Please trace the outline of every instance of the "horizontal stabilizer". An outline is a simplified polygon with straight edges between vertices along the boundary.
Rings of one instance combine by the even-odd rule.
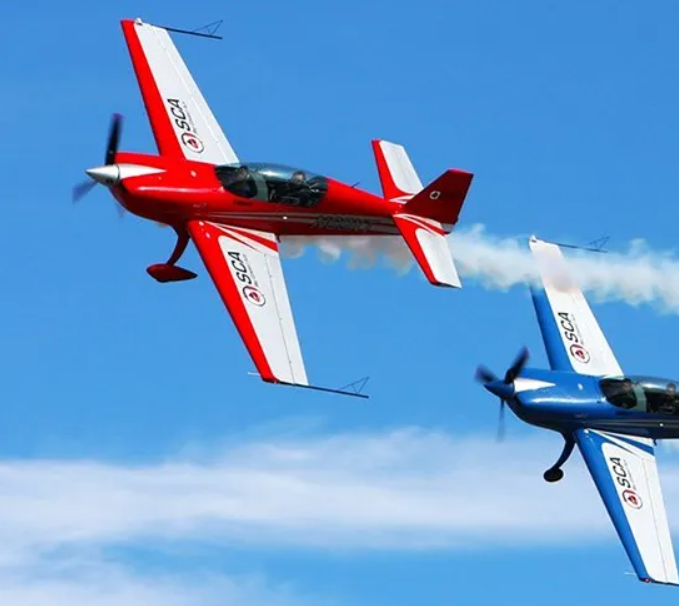
[[[460,288],[461,284],[446,237],[446,233],[440,223],[422,217],[405,214],[395,214],[394,220],[409,248],[430,282],[435,285]]]
[[[389,200],[399,202],[405,202],[409,200],[416,194],[422,190],[422,184],[404,147],[397,144],[382,140],[373,140],[372,144],[384,197]]]

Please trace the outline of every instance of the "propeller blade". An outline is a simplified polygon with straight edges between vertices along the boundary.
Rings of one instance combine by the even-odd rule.
[[[119,144],[122,127],[123,117],[119,114],[114,114],[112,118],[106,150],[105,161],[105,165],[109,165],[114,163]]]
[[[483,365],[478,365],[475,376],[476,380],[481,383],[484,384],[490,383],[496,381],[498,378],[493,372]]]
[[[97,184],[97,182],[89,179],[80,183],[73,187],[72,194],[72,201],[76,203],[89,193]]]
[[[496,441],[499,443],[503,442],[505,438],[505,401],[501,400],[499,412],[498,424],[498,428],[496,437]]]
[[[529,353],[526,347],[523,347],[512,365],[507,371],[504,378],[504,383],[509,384],[513,383],[519,375],[525,366],[529,358]]]

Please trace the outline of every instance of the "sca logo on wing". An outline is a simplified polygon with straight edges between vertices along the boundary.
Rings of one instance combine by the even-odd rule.
[[[581,363],[588,363],[590,360],[590,355],[588,351],[582,344],[582,339],[576,322],[573,316],[566,312],[558,312],[558,323],[564,339],[569,342],[568,349],[570,355]]]
[[[241,283],[241,291],[244,298],[249,302],[258,307],[263,307],[266,303],[266,298],[256,285],[253,273],[244,254],[234,251],[228,251],[228,259],[234,273],[237,281]]]
[[[201,140],[197,136],[192,133],[183,133],[181,136],[181,140],[184,145],[196,153],[200,153],[204,150],[204,146]]]
[[[590,356],[588,351],[582,345],[576,344],[572,344],[569,348],[571,355],[578,360],[583,363],[588,363],[590,360]]]
[[[622,496],[624,502],[628,505],[634,509],[640,509],[643,504],[641,499],[637,493],[630,489],[623,491]]]
[[[177,99],[167,99],[168,106],[168,110],[176,127],[182,131],[179,137],[183,145],[194,153],[202,153],[204,149],[204,145],[202,141],[196,134],[196,130],[193,121],[185,103]]]
[[[242,291],[247,300],[254,305],[260,307],[264,306],[266,302],[264,295],[256,287],[250,286],[245,286]]]
[[[619,457],[609,457],[609,465],[613,474],[614,481],[623,489],[621,496],[623,501],[629,506],[634,509],[640,509],[643,505],[642,499],[634,489],[630,472],[626,461]]]

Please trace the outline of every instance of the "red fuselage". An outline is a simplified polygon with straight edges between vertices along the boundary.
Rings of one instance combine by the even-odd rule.
[[[260,199],[238,195],[228,191],[218,176],[215,165],[144,154],[118,153],[115,159],[116,164],[152,167],[162,170],[153,174],[129,177],[111,189],[117,200],[129,211],[141,217],[173,226],[183,232],[185,223],[190,220],[203,220],[270,232],[279,235],[399,235],[392,216],[401,209],[402,205],[331,179],[322,177],[324,188],[322,198],[312,205],[300,206],[271,199]]]

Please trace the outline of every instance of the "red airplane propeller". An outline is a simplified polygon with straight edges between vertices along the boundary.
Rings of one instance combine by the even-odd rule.
[[[114,164],[116,155],[118,151],[122,128],[123,119],[122,115],[116,113],[112,115],[108,136],[105,155],[105,162],[104,166],[92,169],[88,169],[85,171],[90,178],[81,182],[74,187],[72,193],[72,199],[75,204],[83,198],[96,186],[103,183],[102,177],[106,177],[106,172],[114,172],[110,170]],[[125,210],[120,204],[115,204],[120,217],[124,216]]]

